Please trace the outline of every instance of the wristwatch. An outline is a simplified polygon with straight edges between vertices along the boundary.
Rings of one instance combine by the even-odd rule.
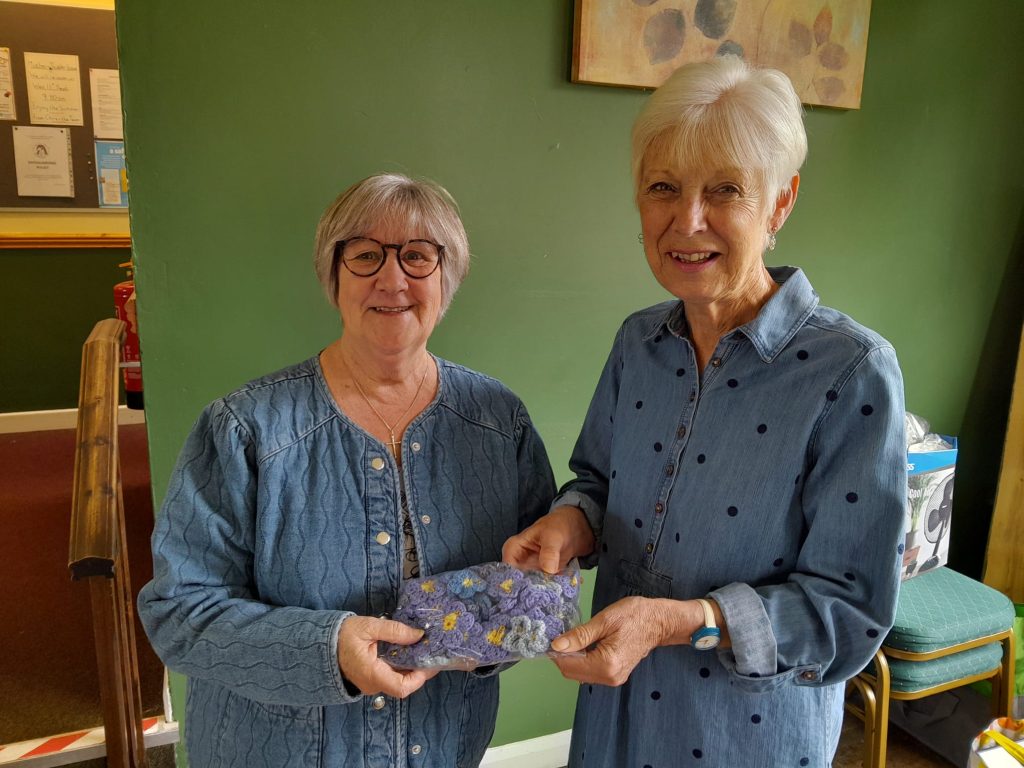
[[[694,649],[702,651],[712,650],[721,643],[721,632],[716,624],[713,610],[709,601],[705,599],[696,600],[702,607],[704,614],[704,626],[698,629],[691,635],[690,642]]]

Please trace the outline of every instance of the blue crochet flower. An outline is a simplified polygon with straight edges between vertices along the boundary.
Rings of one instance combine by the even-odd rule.
[[[470,599],[478,593],[484,591],[487,587],[487,582],[469,568],[449,573],[446,579],[449,591],[461,598],[466,599]]]

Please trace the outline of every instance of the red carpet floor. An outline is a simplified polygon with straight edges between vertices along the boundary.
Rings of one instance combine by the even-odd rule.
[[[0,435],[0,745],[98,725],[102,722],[87,584],[72,581],[67,567],[75,440],[73,429]],[[153,518],[145,425],[121,426],[119,438],[130,569],[134,593],[152,576],[149,540]],[[144,712],[148,714],[162,714],[162,665],[153,654],[138,623],[136,627]]]

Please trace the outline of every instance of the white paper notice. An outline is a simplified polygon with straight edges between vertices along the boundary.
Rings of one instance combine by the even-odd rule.
[[[10,56],[10,48],[0,47],[0,120],[16,120],[16,111],[14,97],[14,90]]]
[[[93,132],[95,138],[123,140],[120,86],[118,70],[89,68],[92,103]]]
[[[84,125],[82,103],[81,82],[78,56],[27,52],[24,54],[28,94],[30,121],[34,124],[59,125]]]
[[[74,186],[72,173],[70,129],[64,128],[55,128],[28,126],[12,126],[18,196],[58,197],[74,197]]]

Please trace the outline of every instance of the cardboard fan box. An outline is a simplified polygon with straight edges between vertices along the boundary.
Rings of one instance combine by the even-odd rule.
[[[908,492],[906,518],[906,533],[902,575],[904,580],[943,565],[948,561],[955,466],[957,454],[957,438],[942,436],[953,448],[924,453],[908,452]]]

